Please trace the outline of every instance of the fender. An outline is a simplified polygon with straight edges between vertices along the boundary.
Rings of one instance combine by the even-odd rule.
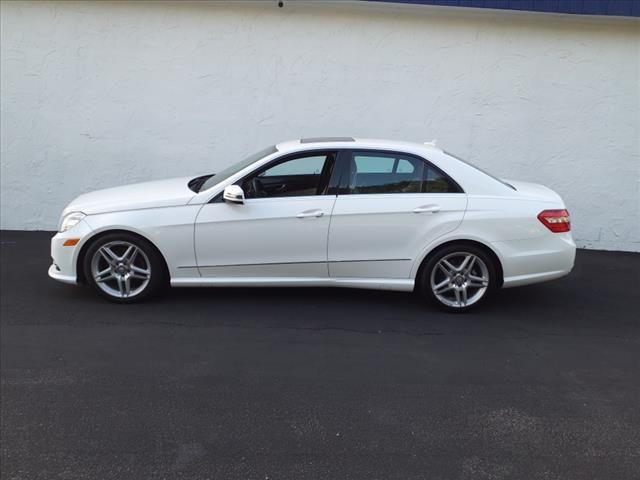
[[[427,257],[436,249],[445,244],[457,241],[471,241],[482,245],[495,254],[501,265],[499,266],[501,270],[504,261],[502,255],[486,241],[478,236],[467,234],[462,234],[457,229],[447,234],[443,235],[427,245],[415,259],[411,271],[411,278],[415,279],[422,264]]]

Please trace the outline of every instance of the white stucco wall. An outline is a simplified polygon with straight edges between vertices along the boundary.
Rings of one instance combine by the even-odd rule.
[[[1,227],[5,229],[55,229],[61,208],[83,191],[143,180],[214,171],[252,151],[281,140],[303,136],[346,135],[425,141],[437,138],[440,144],[501,176],[545,183],[562,194],[572,212],[575,236],[580,246],[640,251],[640,24],[636,21],[557,15],[465,11],[458,9],[360,4],[318,5],[288,3],[280,10],[274,2],[222,4],[217,2],[160,3],[146,2],[1,2]]]

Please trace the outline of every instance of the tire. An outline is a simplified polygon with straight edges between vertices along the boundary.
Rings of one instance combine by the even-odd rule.
[[[439,308],[448,312],[463,313],[478,307],[493,293],[497,284],[496,266],[493,259],[482,249],[468,244],[455,244],[442,248],[430,257],[421,272],[419,288],[424,297]]]
[[[117,303],[134,303],[148,298],[164,286],[168,277],[164,261],[155,247],[148,241],[138,236],[124,232],[114,232],[101,237],[91,244],[84,257],[83,267],[86,280],[99,294],[108,300]]]

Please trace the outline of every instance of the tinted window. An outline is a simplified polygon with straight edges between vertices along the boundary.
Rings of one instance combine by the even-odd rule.
[[[388,193],[457,193],[461,191],[459,187],[438,169],[419,158],[397,154],[355,152],[350,162],[349,175],[349,192],[353,194]]]
[[[397,173],[413,173],[415,169],[413,164],[410,162],[404,159],[399,159],[398,162],[396,170]]]
[[[428,165],[426,171],[425,182],[424,180],[422,191],[426,193],[460,193],[459,187],[455,184],[445,175],[441,171],[430,165]]]
[[[379,193],[417,193],[421,191],[424,163],[416,159],[403,159],[403,168],[398,171],[399,159],[393,155],[355,153],[351,165],[351,171],[350,192],[356,194]]]
[[[262,177],[273,176],[296,175],[320,175],[326,159],[326,155],[319,156],[305,157],[281,163],[264,171],[260,176]]]
[[[267,167],[245,179],[241,184],[247,198],[264,198],[300,196],[322,195],[327,184],[334,162],[334,154],[315,154],[294,158]]]
[[[361,175],[371,173],[377,174],[388,173],[392,173],[395,162],[395,158],[391,157],[381,157],[371,156],[355,155],[354,160],[356,168],[356,172]]]

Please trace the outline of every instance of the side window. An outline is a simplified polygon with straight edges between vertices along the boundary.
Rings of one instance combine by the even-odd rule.
[[[298,157],[283,161],[254,173],[245,179],[241,185],[245,193],[245,198],[263,198],[322,195],[330,177],[334,162],[334,157],[332,153],[324,154],[313,153],[307,156]]]
[[[427,162],[419,158],[400,154],[375,152],[354,152],[349,168],[349,193],[354,194],[407,193],[460,193],[462,189],[445,174]]]
[[[396,170],[397,173],[413,173],[415,169],[414,165],[412,163],[405,159],[400,159],[399,158],[398,163]]]
[[[426,177],[423,186],[423,192],[428,193],[461,193],[459,186],[455,183],[441,171],[430,165],[426,168]]]
[[[326,155],[319,156],[305,157],[281,163],[264,171],[260,176],[260,178],[278,176],[303,175],[307,175],[311,174],[316,175],[320,175],[326,159]]]
[[[370,153],[363,153],[355,152],[350,165],[350,182],[349,189],[351,194],[389,193],[421,193],[425,163],[417,158],[400,156],[392,154]]]
[[[371,173],[375,174],[386,173],[392,173],[395,161],[394,157],[381,157],[357,155],[354,158],[357,173],[362,174],[367,174]]]

